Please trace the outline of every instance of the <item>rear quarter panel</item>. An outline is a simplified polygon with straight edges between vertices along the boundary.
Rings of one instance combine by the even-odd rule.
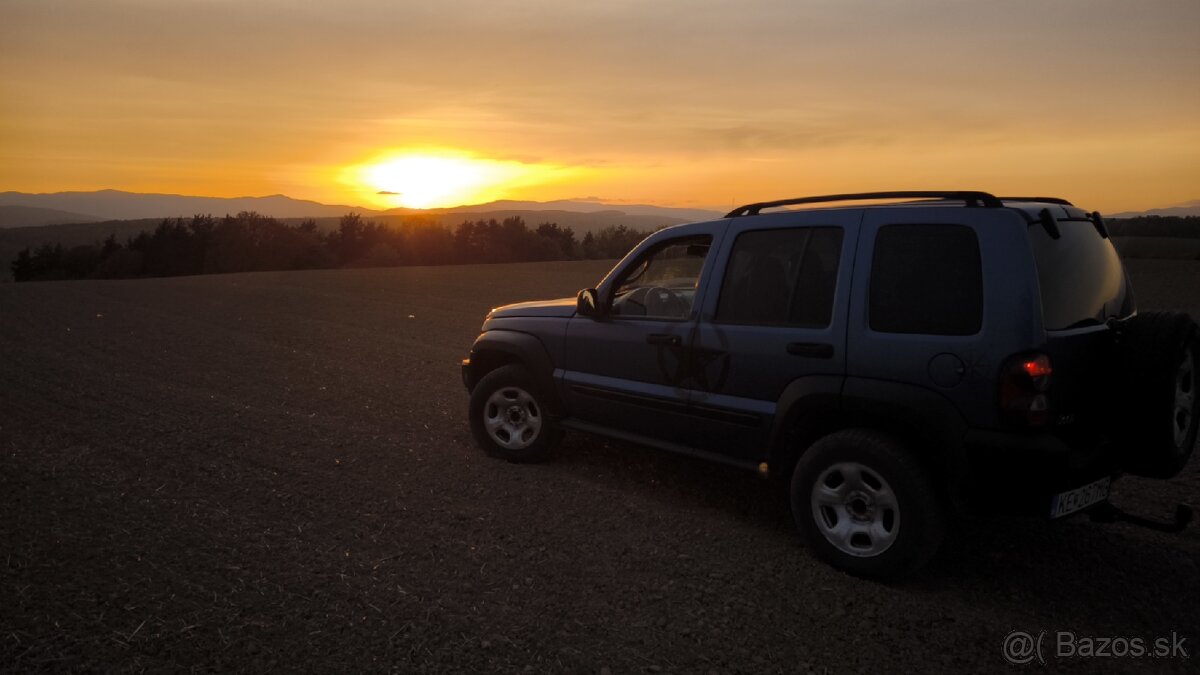
[[[1037,273],[1024,229],[1028,226],[1024,218],[1011,209],[915,208],[869,208],[863,220],[855,264],[847,343],[847,376],[854,378],[871,378],[918,386],[943,395],[972,426],[999,428],[996,383],[1001,366],[1008,356],[1035,347],[1041,340],[1040,300],[1036,283]],[[872,330],[869,319],[869,290],[876,237],[881,227],[896,224],[953,224],[971,227],[978,238],[983,286],[983,313],[980,331],[974,335],[954,336],[888,333]],[[939,357],[952,363],[961,362],[961,377],[953,383],[933,379],[934,359]]]

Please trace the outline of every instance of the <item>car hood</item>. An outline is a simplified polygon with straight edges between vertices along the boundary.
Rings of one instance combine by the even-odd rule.
[[[512,304],[493,309],[488,315],[488,319],[519,317],[552,317],[569,318],[575,314],[577,304],[576,297],[552,300],[527,302]]]

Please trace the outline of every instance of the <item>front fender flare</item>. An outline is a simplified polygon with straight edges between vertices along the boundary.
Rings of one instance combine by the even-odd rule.
[[[471,347],[468,366],[464,367],[464,382],[469,390],[473,390],[479,380],[494,369],[505,365],[516,364],[524,366],[535,380],[545,396],[550,397],[547,403],[553,406],[552,412],[558,413],[562,408],[554,381],[554,366],[550,356],[542,342],[534,335],[517,331],[492,329],[480,334]]]

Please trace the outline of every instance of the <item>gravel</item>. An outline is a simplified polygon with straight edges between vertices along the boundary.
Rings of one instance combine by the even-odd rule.
[[[816,562],[796,539],[787,512],[750,473],[572,433],[556,463],[515,466],[486,458],[470,440],[458,367],[488,307],[513,301],[569,295],[601,278],[609,262],[264,273],[151,280],[0,284],[0,671],[247,671],[677,673],[1011,671],[1001,648],[1012,631],[1046,632],[1045,659],[1053,670],[1192,670],[1189,659],[1059,658],[1053,653],[1056,636],[1139,638],[1182,636],[1192,658],[1199,649],[1200,539],[1195,528],[1174,536],[1086,519],[963,521],[929,569],[903,585],[887,586],[851,578]],[[1200,263],[1135,261],[1131,268],[1142,306],[1184,308],[1200,317]],[[1167,483],[1130,479],[1118,482],[1117,502],[1165,516],[1176,501],[1198,501],[1200,466]]]

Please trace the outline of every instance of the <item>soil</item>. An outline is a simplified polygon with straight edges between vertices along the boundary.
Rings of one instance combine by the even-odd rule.
[[[1200,649],[1200,536],[1194,527],[1177,536],[1087,519],[962,521],[933,564],[906,584],[887,586],[855,579],[817,562],[796,538],[788,513],[753,474],[578,434],[568,434],[557,462],[527,467],[489,459],[473,445],[464,416],[467,396],[457,368],[489,307],[513,301],[568,295],[599,280],[610,263],[577,263],[265,273],[151,280],[0,284],[0,670],[139,672],[701,672],[1006,671],[1002,646],[1011,631],[1046,632],[1046,661],[1054,670],[1192,670],[1189,659],[1055,658],[1056,633],[1147,640],[1178,635],[1193,658]],[[1200,262],[1136,261],[1131,266],[1141,306],[1181,308],[1200,316]],[[1174,481],[1121,480],[1117,502],[1156,516],[1200,495],[1200,465],[1195,461]]]

